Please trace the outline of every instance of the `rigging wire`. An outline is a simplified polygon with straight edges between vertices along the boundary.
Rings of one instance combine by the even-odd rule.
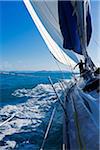
[[[57,60],[56,62],[56,58],[52,55],[54,54],[51,53],[57,66],[59,70],[60,70],[62,74],[62,78],[65,79],[65,76],[58,62]]]
[[[68,118],[66,110],[62,101],[58,95],[56,89],[55,89],[52,81],[50,76],[49,75],[48,79],[53,89],[58,100],[60,104],[63,109],[66,116],[66,118]]]
[[[48,124],[44,137],[40,150],[43,150],[47,137],[51,127],[53,120],[56,110],[56,108],[55,106],[53,110]],[[63,108],[65,116],[66,122],[68,122],[68,118],[67,113],[66,111],[63,103],[59,97],[56,91],[56,90],[53,85],[52,79],[51,79],[49,75],[48,79],[54,91],[56,96],[60,103],[62,108]],[[62,88],[60,84],[61,90]]]
[[[71,69],[71,73],[72,72],[74,79],[75,77],[75,76],[73,72],[73,68],[70,62],[69,55],[67,59],[68,59],[68,63],[65,56],[63,52],[61,51],[63,57],[67,64],[68,64],[69,61],[69,65]],[[53,48],[53,47],[48,38],[46,37],[47,38],[49,43],[52,48]],[[54,18],[55,19],[55,17],[53,15],[52,13],[52,15]],[[56,55],[58,55],[57,52]],[[50,10],[49,9],[49,11],[50,11]],[[44,15],[45,15],[45,14],[44,13]],[[57,20],[55,20],[55,21],[56,21]],[[67,67],[67,69],[68,69],[68,68]]]
[[[56,23],[57,23],[57,21],[55,17],[49,8],[47,4],[46,1],[44,1],[46,6],[47,6],[48,9],[50,12]],[[76,81],[75,73],[74,75],[73,68],[70,62],[70,60],[69,60],[69,65],[71,69],[71,72],[72,72],[73,76]],[[65,58],[65,60],[67,59],[65,57],[64,55],[63,56]],[[57,64],[60,69],[59,65]],[[50,22],[49,19],[48,20]],[[55,30],[57,30],[55,29]],[[61,71],[61,69],[60,70]],[[51,24],[51,23],[50,23]],[[59,32],[58,32],[59,33]],[[55,58],[55,57],[54,58]],[[66,61],[67,62],[67,61]]]
[[[50,12],[56,23],[57,23],[57,20],[48,6],[45,0],[44,0],[45,4]],[[73,68],[70,62],[70,59],[69,61],[70,66],[74,79],[76,80],[73,70]],[[50,23],[49,19],[48,20]],[[56,30],[56,29],[55,28],[55,30]],[[58,31],[58,33],[59,33],[59,32]],[[63,54],[63,56],[64,56],[64,55]],[[65,59],[66,61],[66,58]]]

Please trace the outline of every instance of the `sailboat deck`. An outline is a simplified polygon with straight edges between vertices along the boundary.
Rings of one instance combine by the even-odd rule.
[[[66,137],[70,139],[70,149],[78,149],[82,148],[82,149],[86,147],[88,149],[94,150],[99,148],[99,95],[96,99],[87,93],[83,93],[85,92],[79,88],[75,83],[70,90],[68,90],[66,98],[66,102],[65,106],[68,116],[69,123],[68,124],[68,129],[69,137]],[[94,80],[93,84],[95,82]],[[96,82],[98,81],[97,79]],[[64,134],[66,134],[65,132]],[[66,132],[66,129],[65,130]],[[66,144],[67,146],[67,143]]]

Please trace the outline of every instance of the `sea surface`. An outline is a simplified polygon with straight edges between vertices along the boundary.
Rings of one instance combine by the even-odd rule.
[[[54,117],[53,122],[51,127],[46,141],[44,147],[45,150],[60,150],[62,146],[62,132],[63,112],[61,107],[52,88],[48,79],[49,75],[50,76],[53,82],[55,88],[59,96],[63,97],[63,92],[58,82],[61,79],[66,81],[72,78],[72,74],[69,72],[63,72],[63,73],[56,71],[51,71],[25,72],[22,71],[18,72],[1,72],[0,75],[0,124],[1,124],[8,119],[13,116],[15,116],[13,118],[6,123],[4,125],[0,126],[0,150],[10,149],[19,150],[39,150],[42,144],[46,129],[52,112],[54,108],[55,107],[56,107],[56,111]]]

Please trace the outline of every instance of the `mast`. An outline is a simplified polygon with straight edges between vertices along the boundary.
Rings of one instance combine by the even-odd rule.
[[[84,0],[80,1],[72,2],[73,8],[74,6],[74,11],[76,12],[77,20],[78,31],[80,40],[81,48],[81,50],[86,62],[85,61],[87,70],[89,70],[89,66],[90,67],[92,71],[94,66],[94,65],[92,61],[87,52],[87,47],[89,43],[91,35],[91,34],[88,33],[88,30],[92,30],[91,27],[91,20],[89,14],[89,7],[88,0]],[[88,17],[90,18],[87,18]],[[90,20],[87,20],[88,19]]]
[[[83,3],[83,28],[84,26],[83,32],[84,30],[83,35],[83,39],[84,45],[82,51],[85,58],[88,58],[87,49],[87,31],[86,18],[87,8],[86,10],[87,6],[86,7],[87,0],[84,0]]]
[[[87,52],[87,21],[86,21],[88,8],[89,3],[88,5],[88,0],[84,0],[83,3],[83,28],[84,26],[83,31],[83,42],[82,46],[83,44],[82,52],[84,56],[86,61],[87,61],[86,64],[87,69],[89,69],[88,66],[92,69],[90,70],[93,70],[93,63]]]

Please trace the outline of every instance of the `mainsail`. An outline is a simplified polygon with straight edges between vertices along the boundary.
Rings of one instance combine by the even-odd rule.
[[[56,0],[52,1],[46,0],[36,0],[34,1],[24,0],[24,2],[29,12],[39,31],[48,47],[50,51],[57,60],[64,64],[69,65],[69,63],[72,67],[79,61],[77,60],[81,57],[80,54],[85,56],[86,59],[87,55],[87,52],[86,47],[88,46],[91,36],[92,29],[91,26],[91,18],[89,12],[89,7],[88,5],[87,9],[88,10],[84,9],[84,2],[87,0],[81,1],[62,1]],[[85,17],[86,21],[84,19]]]
[[[56,59],[62,63],[73,67],[78,61],[78,60],[75,54],[69,50],[65,52],[63,48],[63,38],[60,30],[59,21],[55,20],[56,16],[55,16],[57,11],[56,11],[55,7],[57,7],[57,1],[34,1],[24,0],[24,2],[30,14],[38,29],[44,40],[48,47],[50,51]]]

